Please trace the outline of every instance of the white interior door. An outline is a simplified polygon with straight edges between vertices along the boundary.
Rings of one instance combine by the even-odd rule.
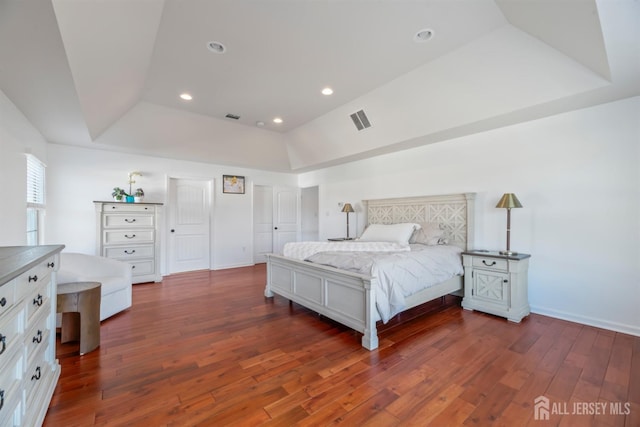
[[[265,254],[273,252],[273,215],[274,211],[273,204],[273,188],[270,186],[262,186],[256,185],[253,192],[254,202],[254,210],[253,214],[254,228],[254,263],[262,263],[266,262]]]
[[[212,182],[205,180],[179,179],[170,178],[170,193],[169,209],[169,273],[174,273],[206,269],[210,269],[210,240],[211,194]]]
[[[274,218],[273,225],[274,232],[273,245],[273,249],[275,253],[282,253],[283,246],[288,242],[300,241],[301,224],[300,216],[301,206],[300,189],[287,187],[273,187],[273,214]]]

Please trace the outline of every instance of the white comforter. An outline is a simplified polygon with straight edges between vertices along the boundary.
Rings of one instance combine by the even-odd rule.
[[[369,252],[397,252],[410,251],[410,246],[397,243],[385,242],[356,241],[326,242],[316,242],[312,241],[306,242],[294,242],[286,243],[283,249],[283,255],[290,258],[294,258],[300,260],[304,260],[313,255],[320,252],[360,252],[364,251]]]
[[[445,245],[428,246],[417,244],[412,244],[410,253],[405,251],[389,253],[371,252],[322,252],[309,256],[306,260],[312,262],[373,276],[377,278],[377,286],[375,292],[376,305],[381,319],[385,323],[391,318],[406,308],[405,298],[419,291],[443,282],[457,275],[463,275],[461,256],[462,249],[455,246]]]

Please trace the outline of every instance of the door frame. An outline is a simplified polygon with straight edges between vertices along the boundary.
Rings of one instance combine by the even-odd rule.
[[[165,192],[166,196],[165,203],[165,214],[163,217],[161,232],[161,242],[166,242],[162,247],[162,266],[161,271],[163,276],[169,274],[170,266],[170,237],[169,229],[170,211],[172,199],[170,180],[190,180],[206,182],[208,186],[209,214],[209,234],[208,238],[209,252],[209,269],[211,269],[214,263],[213,238],[215,234],[214,226],[215,188],[215,178],[181,174],[172,174],[170,175],[165,175]]]

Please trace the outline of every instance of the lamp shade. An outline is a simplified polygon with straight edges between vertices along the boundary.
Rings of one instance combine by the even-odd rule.
[[[342,209],[342,212],[350,213],[355,212],[351,204],[349,203],[345,203]]]
[[[509,209],[514,208],[522,208],[522,205],[514,193],[505,193],[500,200],[496,206],[496,208],[505,208]]]

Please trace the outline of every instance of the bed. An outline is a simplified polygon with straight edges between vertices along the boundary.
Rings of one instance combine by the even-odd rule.
[[[362,346],[370,350],[376,349],[379,343],[376,326],[376,322],[381,319],[375,304],[378,277],[367,274],[363,274],[275,254],[267,254],[267,281],[264,293],[266,297],[272,297],[277,294],[362,333]],[[438,223],[445,230],[449,245],[454,245],[464,250],[473,249],[475,192],[447,195],[368,200],[363,201],[367,224],[432,223]],[[451,293],[455,293],[463,288],[463,279],[460,275],[427,288],[406,298],[405,310]]]

